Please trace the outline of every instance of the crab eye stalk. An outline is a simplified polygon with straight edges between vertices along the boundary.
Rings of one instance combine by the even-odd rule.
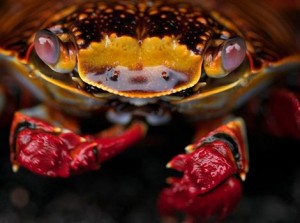
[[[246,56],[246,44],[244,40],[240,37],[234,37],[223,42],[220,46],[216,48],[212,48],[208,49],[204,57],[204,69],[207,75],[208,76],[214,78],[219,78],[224,77],[236,69],[241,65],[244,60]]]
[[[76,52],[75,48],[73,44],[69,42],[64,42],[58,38],[59,37],[50,31],[46,30],[41,30],[36,33],[34,41],[34,47],[37,54],[39,58],[53,70],[60,73],[68,73],[72,71],[76,65]]]

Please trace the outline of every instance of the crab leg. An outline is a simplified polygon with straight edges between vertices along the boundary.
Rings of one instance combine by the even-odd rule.
[[[18,84],[14,84],[14,80],[8,79],[2,80],[3,76],[0,79],[0,118],[1,122],[0,123],[0,127],[7,126],[11,123],[13,115],[13,113],[17,110],[22,107],[26,107],[31,106],[36,102],[35,100],[30,93],[19,85]],[[1,84],[3,83],[7,83],[5,85]]]
[[[264,118],[266,126],[268,131],[277,136],[292,137],[296,139],[300,140],[300,92],[293,92],[286,89],[282,89],[275,92],[273,92],[266,106],[266,110],[264,113]]]
[[[23,166],[33,172],[42,175],[54,177],[69,177],[70,175],[92,170],[97,170],[103,162],[115,156],[134,144],[143,137],[146,131],[146,127],[144,123],[140,122],[136,122],[132,124],[126,130],[119,126],[115,126],[110,129],[95,135],[80,135],[69,130],[52,124],[39,118],[29,116],[16,111],[11,129],[10,141],[11,149],[11,160],[13,164],[13,169],[17,170],[19,166]]]
[[[208,219],[209,217],[214,216],[220,220],[226,217],[235,207],[238,203],[240,199],[242,191],[240,179],[244,180],[248,169],[248,155],[243,121],[240,119],[236,119],[210,132],[205,136],[201,136],[192,144],[186,147],[187,154],[181,154],[176,156],[168,163],[167,167],[175,169],[183,174],[181,178],[171,177],[167,181],[171,186],[162,191],[159,198],[159,209],[162,216],[166,219],[173,221],[177,212],[185,213],[187,217],[185,222],[192,223]]]

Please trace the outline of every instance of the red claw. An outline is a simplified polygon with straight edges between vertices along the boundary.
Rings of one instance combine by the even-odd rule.
[[[69,162],[72,160],[68,153],[68,149],[62,140],[51,133],[45,132],[41,130],[23,129],[18,135],[16,141],[16,145],[17,153],[12,155],[13,160],[15,166],[20,164],[26,168],[38,174],[50,176],[68,176],[70,173]]]
[[[11,159],[15,170],[21,165],[33,172],[42,175],[54,177],[67,177],[71,175],[93,170],[97,170],[103,162],[111,158],[120,153],[138,141],[144,136],[146,129],[145,125],[140,122],[133,123],[128,129],[124,130],[120,127],[115,127],[103,133],[95,136],[91,135],[81,136],[62,128],[56,127],[49,123],[40,119],[27,116],[17,111],[11,130],[10,145],[11,143]]]
[[[239,174],[243,180],[248,170],[248,159],[243,122],[237,119],[209,133],[206,137],[202,137],[193,144],[187,147],[189,154],[181,154],[173,158],[168,164],[168,166],[178,171],[183,172],[182,178],[169,178],[168,182],[172,186],[162,191],[159,200],[159,208],[162,215],[170,217],[174,216],[176,212],[182,212],[187,214],[188,218],[186,222],[198,222],[201,220],[206,220],[208,217],[215,216],[219,219],[225,218],[234,208],[237,204],[241,196],[241,182],[234,176]]]
[[[166,218],[175,218],[171,216],[176,216],[176,212],[180,211],[186,214],[186,218],[185,223],[196,223],[204,221],[210,218],[224,219],[228,214],[234,210],[240,199],[242,192],[241,181],[233,177],[231,177],[223,183],[214,189],[211,193],[207,193],[200,196],[191,197],[184,191],[179,191],[175,193],[173,188],[167,188],[162,191],[159,198],[159,209],[162,215]]]
[[[214,143],[205,144],[198,149],[192,153],[184,156],[180,155],[173,158],[169,164],[169,166],[179,171],[183,171],[185,173],[181,180],[179,184],[174,184],[174,186],[181,190],[184,188],[190,196],[197,196],[201,194],[205,193],[214,188],[218,185],[223,181],[237,172],[237,167],[230,151],[225,151],[229,149],[226,142],[219,141],[215,141]],[[179,165],[182,165],[179,169]]]

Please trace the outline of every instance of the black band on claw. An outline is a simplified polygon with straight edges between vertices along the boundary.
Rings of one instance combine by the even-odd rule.
[[[19,133],[20,132],[25,129],[36,129],[36,125],[26,121],[25,121],[18,123],[17,127],[15,129],[13,137],[13,145],[14,161],[16,158],[16,143],[17,137]]]
[[[230,136],[224,133],[218,133],[206,139],[203,143],[209,143],[213,142],[217,140],[220,140],[228,144],[229,147],[233,155],[236,162],[238,168],[241,168],[240,158],[241,156],[239,152],[238,145],[234,139]]]

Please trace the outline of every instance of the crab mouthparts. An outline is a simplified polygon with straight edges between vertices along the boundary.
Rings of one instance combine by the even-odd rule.
[[[103,41],[91,43],[87,48],[79,50],[78,59],[78,70],[81,79],[88,84],[111,93],[127,97],[136,98],[144,98],[157,97],[174,93],[191,87],[197,83],[201,75],[202,57],[193,53],[184,45],[180,45],[174,38],[168,37],[159,38],[157,37],[150,37],[146,38],[141,42],[134,38],[126,36],[118,37],[113,35],[106,37]]]
[[[104,72],[94,72],[86,74],[86,78],[90,84],[101,85],[104,90],[112,91],[112,93],[122,94],[119,92],[125,92],[128,94],[139,94],[139,92],[143,94],[152,93],[157,93],[168,92],[173,93],[174,89],[179,86],[187,82],[188,80],[187,76],[182,73],[172,70],[163,66],[147,67],[140,70],[130,70],[126,67],[122,66],[117,66],[114,68],[106,68]]]

